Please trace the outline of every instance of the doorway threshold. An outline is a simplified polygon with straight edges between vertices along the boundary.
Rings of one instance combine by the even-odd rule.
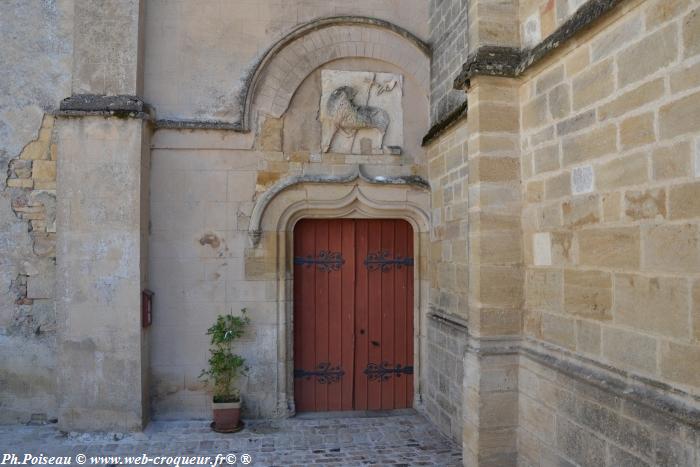
[[[339,411],[315,412],[305,412],[297,413],[294,418],[301,419],[316,419],[339,418],[373,418],[397,416],[409,415],[413,415],[417,414],[416,410],[412,408],[406,408],[404,409],[380,410]]]

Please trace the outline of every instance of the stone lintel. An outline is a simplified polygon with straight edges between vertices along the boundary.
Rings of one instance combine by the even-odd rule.
[[[529,68],[566,43],[578,33],[589,28],[617,6],[628,0],[588,0],[569,19],[546,38],[534,47],[523,49],[515,47],[489,46],[482,46],[469,56],[463,66],[463,70],[454,81],[454,89],[465,89],[469,87],[471,77],[479,75],[484,75],[508,77],[517,77],[523,73]]]
[[[107,95],[85,94],[77,94],[66,98],[61,101],[59,111],[82,111],[89,112],[102,111],[125,112],[147,112],[150,107],[140,97],[133,95]]]
[[[229,122],[217,120],[185,120],[157,119],[155,123],[156,128],[171,129],[197,129],[220,130],[228,130],[236,132],[247,133],[251,130],[245,129],[240,122]]]
[[[369,184],[386,185],[407,185],[417,189],[430,191],[430,183],[419,175],[393,176],[370,176],[363,169],[363,164],[358,164],[347,173],[339,175],[313,174],[294,175],[281,179],[274,184],[257,199],[251,213],[249,229],[249,236],[253,246],[257,247],[262,235],[262,217],[267,207],[278,194],[293,186],[305,183],[314,184],[340,184],[351,183],[359,179]]]

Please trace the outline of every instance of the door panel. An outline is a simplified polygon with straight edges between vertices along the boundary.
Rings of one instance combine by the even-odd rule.
[[[413,234],[409,224],[400,220],[301,220],[295,228],[294,291],[294,327],[295,393],[298,411],[363,410],[383,410],[411,407],[413,396]]]

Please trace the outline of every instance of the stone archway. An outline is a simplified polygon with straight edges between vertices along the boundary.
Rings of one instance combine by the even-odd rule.
[[[414,406],[418,406],[420,402],[423,357],[422,345],[425,330],[422,324],[427,313],[427,256],[429,236],[429,194],[424,187],[405,184],[378,186],[361,179],[350,182],[293,183],[270,199],[261,215],[258,234],[259,247],[249,251],[245,258],[251,270],[261,265],[275,277],[277,302],[277,414],[282,417],[294,414],[293,345],[293,250],[293,234],[296,223],[303,218],[385,218],[406,220],[413,227],[415,268],[414,281]]]
[[[430,79],[430,46],[404,29],[386,21],[358,16],[340,16],[319,19],[305,24],[295,29],[268,49],[250,69],[239,98],[242,107],[240,124],[244,131],[251,130],[256,120],[255,112],[278,118],[285,112],[296,90],[309,73],[322,65],[335,59],[353,57],[375,59],[395,64],[412,75],[423,89],[429,89]]]

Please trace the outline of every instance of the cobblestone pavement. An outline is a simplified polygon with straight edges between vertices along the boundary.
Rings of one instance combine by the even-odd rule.
[[[219,434],[211,431],[207,421],[159,421],[150,423],[144,432],[128,434],[102,433],[67,433],[59,431],[55,425],[31,426],[0,426],[0,454],[15,453],[21,462],[25,454],[52,456],[72,456],[71,465],[78,465],[75,458],[79,454],[86,455],[86,465],[104,465],[127,464],[127,460],[107,459],[91,463],[91,456],[150,456],[151,460],[140,465],[156,465],[152,458],[156,456],[211,456],[233,454],[237,456],[236,465],[242,465],[241,454],[249,454],[253,460],[248,465],[263,466],[296,466],[319,465],[348,466],[375,465],[418,465],[461,466],[461,448],[438,432],[422,415],[413,412],[396,415],[378,415],[324,418],[295,418],[280,420],[250,420],[242,432],[234,434]],[[175,465],[175,459],[165,460],[162,465]]]

